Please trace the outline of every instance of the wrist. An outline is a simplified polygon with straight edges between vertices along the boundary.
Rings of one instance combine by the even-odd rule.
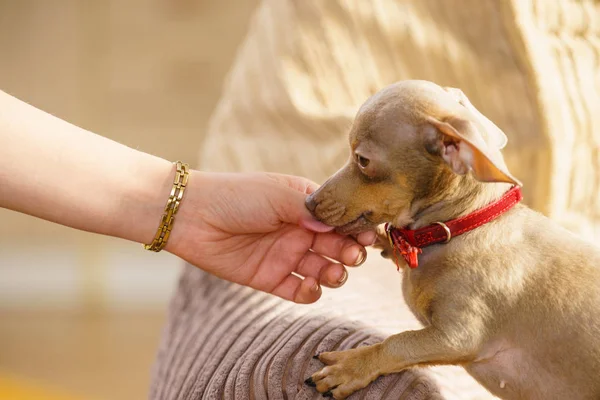
[[[210,208],[210,201],[216,190],[214,174],[189,169],[188,183],[175,218],[169,238],[164,250],[180,256],[185,248],[190,237],[202,237],[208,225],[206,219],[206,213]],[[156,222],[154,233],[155,235],[160,218]]]
[[[114,223],[111,229],[110,235],[141,243],[151,243],[158,227],[171,191],[175,174],[175,166],[170,162],[160,158],[141,153],[139,159],[131,165],[131,169],[123,174],[126,179],[121,183],[122,187],[119,191],[122,195],[115,205],[116,209],[114,213]]]

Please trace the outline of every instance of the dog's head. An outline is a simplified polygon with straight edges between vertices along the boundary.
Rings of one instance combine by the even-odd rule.
[[[426,204],[437,201],[467,181],[519,183],[509,172],[500,152],[507,140],[503,132],[474,108],[460,89],[443,88],[431,82],[414,80],[399,82],[385,88],[367,100],[359,110],[349,134],[350,156],[346,164],[306,200],[307,207],[319,220],[336,227],[339,233],[356,233],[374,228],[381,223],[390,222],[402,227],[411,222],[416,204]]]

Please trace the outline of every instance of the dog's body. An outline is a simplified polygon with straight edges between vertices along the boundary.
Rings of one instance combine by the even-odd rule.
[[[403,291],[406,303],[424,326],[422,330],[405,332],[392,336],[380,344],[342,352],[322,353],[319,357],[327,366],[311,377],[318,390],[336,398],[344,398],[380,376],[418,365],[446,364],[461,365],[493,394],[504,399],[600,399],[600,250],[523,205],[518,205],[496,219],[450,241],[424,248],[417,269],[404,268]],[[405,81],[388,87],[365,103],[359,112],[350,135],[352,154],[350,162],[308,199],[307,205],[318,219],[337,227],[342,233],[355,233],[385,222],[414,229],[466,215],[498,199],[518,181],[509,173],[500,154],[506,140],[502,132],[478,112],[459,91],[420,81]]]
[[[451,332],[456,347],[466,346],[464,340],[471,340],[472,344],[459,359],[449,359],[450,363],[463,365],[470,374],[495,395],[507,399],[600,399],[600,252],[544,217],[523,206],[518,206],[502,217],[448,243],[424,250],[417,269],[404,268],[403,290],[406,302],[425,327],[431,325],[437,312],[455,328],[470,332]],[[435,364],[447,360],[430,360]]]

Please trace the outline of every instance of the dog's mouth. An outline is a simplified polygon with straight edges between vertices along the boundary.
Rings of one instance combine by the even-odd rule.
[[[340,234],[347,235],[354,235],[366,231],[373,229],[373,225],[366,217],[364,213],[359,216],[359,217],[352,221],[340,226],[336,227],[335,231]]]

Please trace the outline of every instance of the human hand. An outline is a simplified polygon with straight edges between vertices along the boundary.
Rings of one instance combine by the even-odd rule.
[[[316,301],[320,295],[320,284],[332,287],[339,287],[347,277],[345,268],[326,257],[351,265],[364,258],[364,248],[351,238],[332,233],[329,228],[314,220],[304,205],[305,197],[317,186],[303,178],[271,174],[214,174],[191,171],[191,176],[175,221],[166,249],[195,265],[225,279],[266,291],[290,300],[305,303]],[[74,228],[147,244],[152,242],[164,212],[165,202],[173,187],[174,168],[171,162],[130,148],[70,124],[14,98],[0,90],[0,206]],[[364,245],[373,243],[374,234],[366,233],[357,239]]]
[[[261,290],[300,303],[312,303],[322,295],[320,285],[339,288],[347,279],[347,271],[343,265],[360,265],[366,257],[364,246],[372,244],[375,239],[375,232],[364,232],[355,239],[332,232],[332,228],[314,220],[303,204],[306,196],[316,190],[317,185],[302,177],[265,173],[239,174],[217,174],[192,171],[189,182],[166,249],[196,266],[224,279]]]

